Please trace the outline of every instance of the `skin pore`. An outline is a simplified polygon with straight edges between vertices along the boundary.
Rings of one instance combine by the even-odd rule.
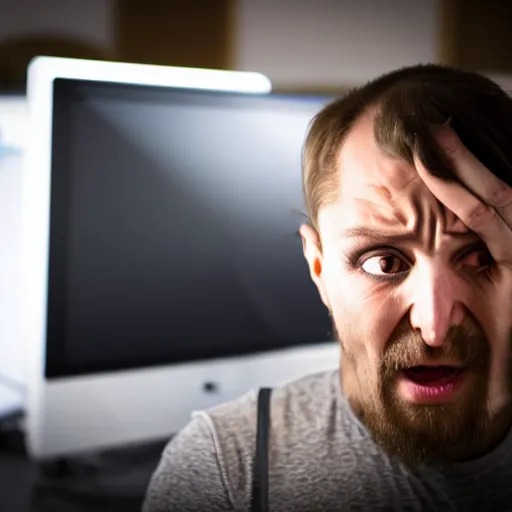
[[[307,224],[301,227],[305,257],[322,300],[330,312],[342,347],[341,376],[344,392],[356,413],[367,426],[374,438],[391,454],[410,464],[459,462],[476,458],[489,451],[503,439],[512,422],[512,367],[511,363],[512,272],[497,263],[484,242],[434,196],[416,169],[405,161],[385,155],[374,141],[372,116],[368,114],[358,120],[346,138],[339,153],[338,195],[336,201],[321,206],[317,220],[318,232]],[[452,368],[459,375],[455,390],[442,399],[421,401],[412,391],[407,372],[418,367]]]

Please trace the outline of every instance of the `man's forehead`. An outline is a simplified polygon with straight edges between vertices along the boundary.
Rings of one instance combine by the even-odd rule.
[[[339,161],[341,196],[346,198],[363,193],[373,195],[378,194],[384,198],[404,193],[404,188],[412,184],[424,188],[424,192],[428,193],[428,189],[422,183],[414,167],[404,160],[387,156],[377,145],[374,137],[372,116],[368,114],[358,120],[347,136],[340,150]]]
[[[330,230],[339,231],[362,227],[389,232],[421,232],[427,227],[420,225],[425,222],[431,223],[436,218],[442,231],[462,233],[469,231],[454,214],[439,203],[420,178],[415,168],[404,160],[388,156],[377,146],[373,132],[373,122],[371,116],[367,115],[360,119],[351,130],[341,148],[338,161],[340,175],[338,201],[319,212],[319,224],[330,224]],[[323,214],[330,211],[328,220]],[[430,232],[431,226],[426,230]]]

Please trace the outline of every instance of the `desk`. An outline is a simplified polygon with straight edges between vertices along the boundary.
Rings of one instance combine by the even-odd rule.
[[[25,451],[22,433],[17,432],[1,433],[0,440],[0,511],[19,512],[140,512],[145,490],[151,476],[157,465],[166,441],[158,441],[141,446],[128,447],[77,458],[47,462],[43,464],[37,464],[29,460]]]

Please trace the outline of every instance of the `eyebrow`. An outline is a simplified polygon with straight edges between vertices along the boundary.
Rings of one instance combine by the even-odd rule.
[[[420,238],[417,232],[401,232],[403,233],[381,231],[373,228],[362,226],[348,229],[343,232],[342,236],[351,238],[356,237],[362,237],[382,241],[400,243],[398,242],[412,241],[416,241]],[[459,239],[473,239],[478,237],[474,232],[468,231],[466,232],[445,232],[451,237]]]

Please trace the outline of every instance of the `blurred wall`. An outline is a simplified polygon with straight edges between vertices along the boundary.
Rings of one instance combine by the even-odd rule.
[[[509,35],[512,18],[512,0],[359,0],[4,0],[0,0],[0,77],[23,74],[28,55],[32,52],[172,65],[224,68],[261,71],[269,76],[277,89],[332,91],[360,83],[391,69],[415,63],[435,61],[489,73],[512,73],[512,39]],[[17,39],[34,39],[28,44],[11,45]]]
[[[183,65],[199,65],[261,71],[269,76],[279,89],[333,89],[359,83],[389,69],[412,63],[436,60],[438,26],[438,0],[192,0],[185,2],[173,0],[4,0],[0,2],[0,66],[2,43],[10,39],[44,35],[74,38],[103,51],[105,56],[122,60]],[[227,20],[231,26],[229,33],[231,48],[217,50],[217,57],[211,54],[214,44],[225,30]],[[212,17],[212,5],[221,15]],[[220,25],[223,16],[223,26],[213,30],[212,25]],[[200,50],[202,42],[210,53]]]
[[[236,65],[239,69],[260,71],[268,75],[277,88],[328,89],[336,85],[349,86],[363,82],[391,69],[415,63],[436,61],[439,18],[439,0],[238,0],[236,23]]]
[[[0,0],[0,91],[23,91],[25,86],[26,70],[29,61],[36,55],[50,55],[94,59],[108,59],[115,58],[116,48],[114,14],[115,0]]]
[[[0,44],[7,39],[38,35],[56,35],[73,37],[103,49],[108,53],[114,49],[115,42],[113,9],[115,4],[115,0],[0,0]]]

